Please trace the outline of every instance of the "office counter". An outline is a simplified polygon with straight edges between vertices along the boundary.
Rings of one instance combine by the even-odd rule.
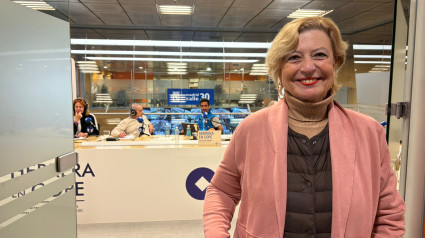
[[[224,142],[219,146],[198,146],[195,141],[179,139],[178,144],[173,138],[155,137],[136,141],[100,141],[96,138],[92,138],[82,141],[76,141],[75,148],[79,155],[79,164],[76,176],[76,184],[78,220],[78,224],[99,223],[161,221],[202,219],[202,213],[203,199],[203,192],[222,158],[228,142]]]

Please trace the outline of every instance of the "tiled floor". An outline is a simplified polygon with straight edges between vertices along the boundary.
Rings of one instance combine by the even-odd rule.
[[[187,221],[178,221],[156,222],[130,223],[97,224],[90,224],[78,225],[77,231],[78,235],[78,238],[203,238],[202,220],[191,220]],[[233,234],[234,224],[232,224],[232,228],[229,234]]]

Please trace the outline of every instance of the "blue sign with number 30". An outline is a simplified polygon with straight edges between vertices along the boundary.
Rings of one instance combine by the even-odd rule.
[[[214,103],[214,89],[168,89],[167,92],[168,104],[171,105],[198,105],[200,100],[200,99],[205,98],[209,100],[211,105],[215,104]]]

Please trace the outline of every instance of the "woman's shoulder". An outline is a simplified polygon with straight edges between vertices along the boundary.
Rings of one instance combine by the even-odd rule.
[[[375,119],[368,115],[349,109],[343,108],[343,107],[339,105],[341,111],[342,110],[348,116],[356,128],[373,129],[377,131],[381,131],[383,128],[379,122]]]
[[[378,121],[375,120],[375,119],[368,115],[355,111],[350,109],[346,109],[347,112],[350,116],[354,122],[370,124],[371,125],[376,125],[374,126],[380,125]]]

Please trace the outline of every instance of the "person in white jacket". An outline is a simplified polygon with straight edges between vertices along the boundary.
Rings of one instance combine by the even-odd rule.
[[[154,131],[154,127],[152,123],[143,115],[143,108],[141,104],[133,103],[130,107],[130,116],[124,119],[112,130],[111,135],[113,137],[117,137],[122,138],[126,136],[130,136],[137,137],[142,135],[146,135],[150,136]]]

